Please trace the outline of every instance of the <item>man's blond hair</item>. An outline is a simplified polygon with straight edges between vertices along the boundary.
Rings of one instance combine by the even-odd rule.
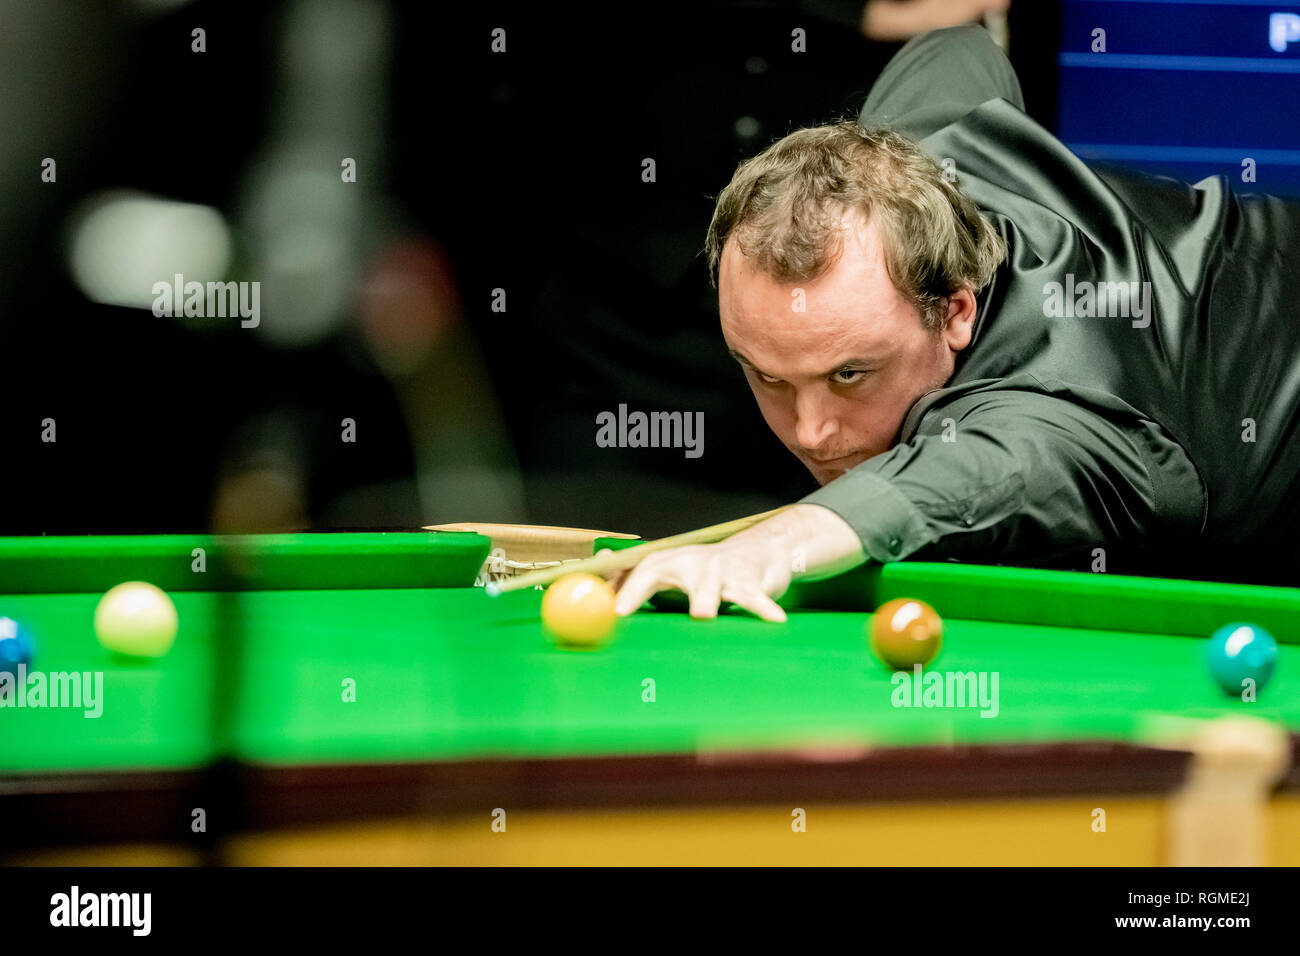
[[[814,280],[834,265],[842,251],[844,215],[856,210],[876,224],[882,239],[886,268],[897,290],[915,305],[926,327],[936,331],[945,325],[947,298],[967,284],[976,292],[983,290],[1006,255],[1005,242],[972,202],[912,138],[888,129],[867,129],[847,121],[795,131],[740,165],[717,200],[705,247],[711,276],[716,286],[718,265],[727,240],[734,237],[740,252],[776,281],[784,284]]]

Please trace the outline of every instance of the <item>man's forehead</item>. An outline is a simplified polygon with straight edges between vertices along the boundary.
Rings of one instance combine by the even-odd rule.
[[[843,217],[838,238],[826,251],[826,268],[816,277],[800,280],[778,281],[768,269],[761,268],[758,260],[744,253],[740,239],[735,234],[727,239],[719,261],[718,278],[720,294],[725,291],[725,286],[738,284],[773,286],[784,289],[832,286],[845,281],[888,277],[883,244],[877,226],[859,212],[853,211]]]
[[[723,272],[719,285],[719,306],[724,325],[768,328],[775,332],[786,330],[796,333],[801,330],[827,332],[839,326],[856,325],[876,315],[897,310],[901,297],[884,269],[865,268],[862,262],[850,262],[835,266],[825,274],[812,281],[783,284],[754,268]]]
[[[729,350],[737,360],[767,374],[821,374],[842,366],[860,367],[872,364],[891,351],[894,337],[890,322],[881,320],[881,315],[861,301],[844,303],[839,307],[817,307],[804,312],[794,311],[787,301],[783,307],[724,310],[722,329]]]

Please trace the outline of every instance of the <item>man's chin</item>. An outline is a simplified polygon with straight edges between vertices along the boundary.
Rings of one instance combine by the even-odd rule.
[[[807,465],[810,472],[819,485],[823,486],[840,477],[849,469],[845,467],[821,467],[809,464]]]
[[[798,456],[817,482],[823,486],[835,480],[865,461],[870,456],[854,455],[823,464]]]

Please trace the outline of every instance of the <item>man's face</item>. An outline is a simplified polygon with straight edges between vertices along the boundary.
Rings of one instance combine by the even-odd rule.
[[[843,254],[831,269],[813,282],[779,285],[740,253],[733,238],[726,243],[718,269],[722,332],[732,354],[741,364],[768,426],[823,485],[892,446],[910,406],[925,392],[943,385],[953,373],[956,354],[968,345],[975,312],[974,294],[964,289],[951,298],[946,329],[937,333],[924,328],[917,310],[894,288],[886,269],[880,237],[875,226],[856,213],[846,216]],[[806,311],[794,312],[797,288],[803,291]]]

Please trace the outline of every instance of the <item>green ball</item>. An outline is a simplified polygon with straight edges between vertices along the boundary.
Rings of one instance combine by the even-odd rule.
[[[1262,627],[1244,622],[1236,622],[1225,625],[1214,632],[1207,646],[1208,665],[1213,678],[1226,693],[1235,696],[1242,694],[1244,681],[1248,678],[1254,680],[1256,691],[1262,691],[1272,677],[1278,657],[1278,645],[1272,635]]]

